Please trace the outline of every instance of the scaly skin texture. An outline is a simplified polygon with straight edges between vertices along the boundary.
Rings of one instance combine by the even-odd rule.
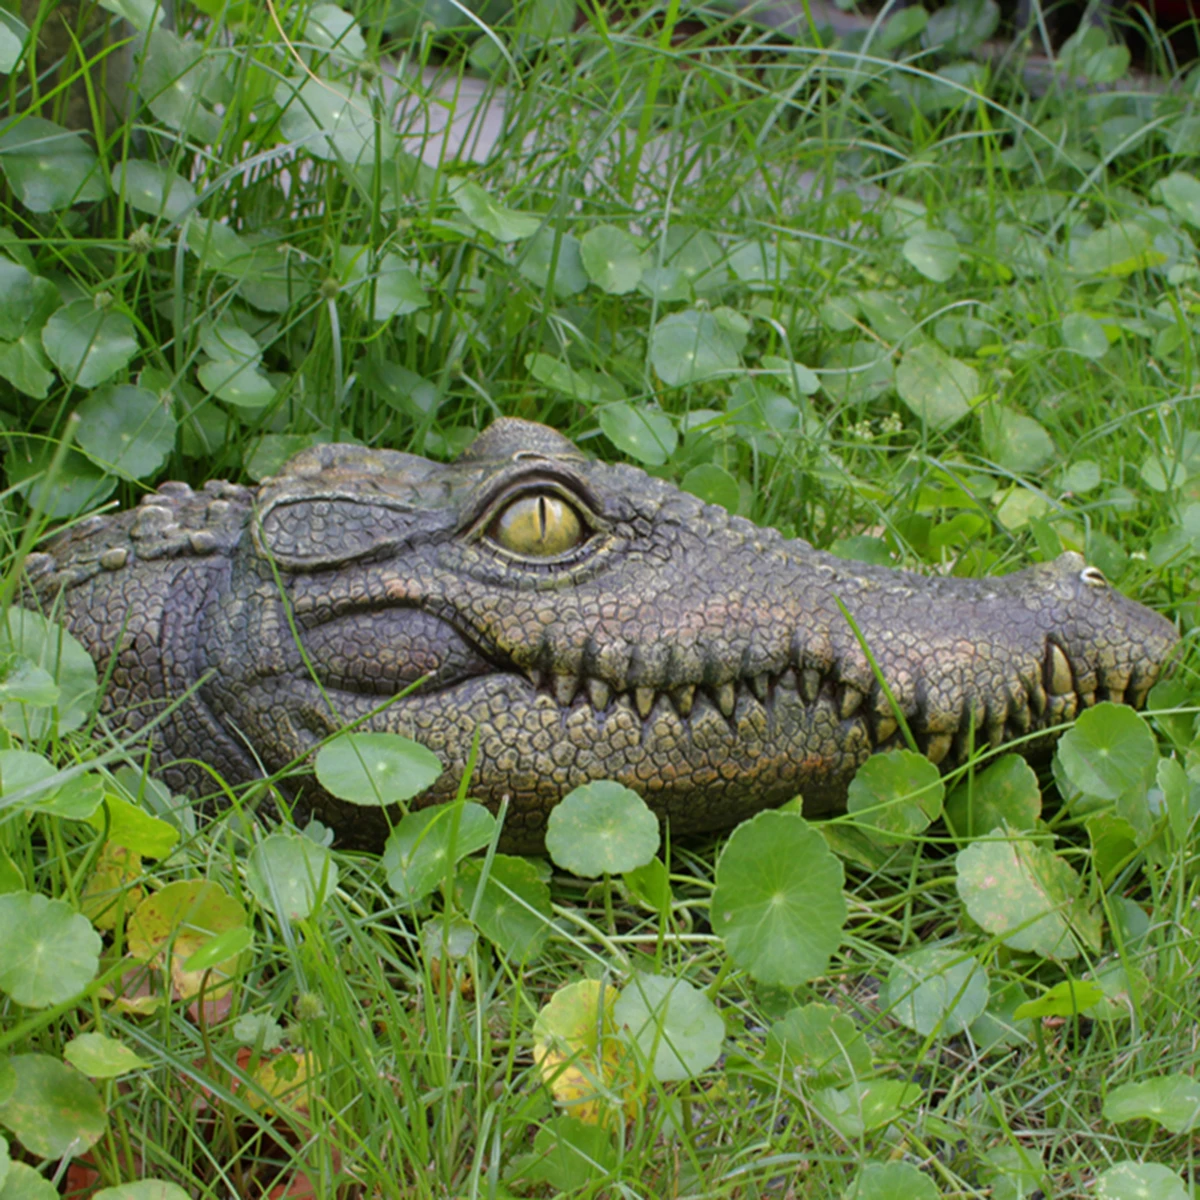
[[[632,467],[589,462],[567,439],[542,426],[505,418],[492,425],[457,462],[446,465],[399,453],[330,445],[307,451],[256,490],[215,482],[200,492],[168,483],[133,511],[95,518],[59,537],[27,564],[32,587],[44,608],[61,613],[104,672],[115,654],[105,711],[134,731],[191,691],[150,736],[166,782],[197,795],[215,791],[209,767],[234,784],[279,771],[351,722],[414,737],[435,752],[448,769],[420,804],[452,797],[478,735],[472,794],[494,807],[507,797],[506,846],[519,851],[541,847],[548,811],[567,791],[588,781],[612,777],[639,791],[677,835],[727,826],[800,793],[809,815],[837,809],[856,770],[873,751],[905,745],[895,715],[838,603],[852,614],[924,754],[948,767],[977,745],[1053,728],[1101,698],[1140,704],[1177,638],[1168,621],[1114,591],[1074,553],[995,580],[927,577],[844,561],[734,517]],[[549,558],[515,554],[501,546],[500,517],[529,498],[545,497],[579,517],[579,543]],[[301,813],[331,824],[345,844],[377,848],[388,832],[387,814],[338,801],[306,777],[285,782]],[[388,700],[428,674],[414,695]]]

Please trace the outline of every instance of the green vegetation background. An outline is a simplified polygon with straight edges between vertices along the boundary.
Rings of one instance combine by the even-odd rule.
[[[1001,58],[984,51],[1000,17],[990,0],[885,11],[863,35],[838,41],[809,18],[792,41],[716,11],[574,7],[555,0],[500,6],[184,2],[169,22],[151,0],[44,3],[0,14],[0,396],[10,560],[3,600],[18,595],[21,562],[47,528],[110,501],[129,505],[161,479],[262,478],[314,441],[349,439],[448,458],[499,413],[553,423],[595,455],[627,457],[714,503],[866,561],[976,576],[1079,550],[1120,588],[1193,629],[1200,516],[1195,334],[1200,313],[1200,86],[1151,32],[1149,57],[1166,86],[1132,81],[1125,46],[1091,28],[1062,47],[1059,76],[1031,91],[1020,44]],[[52,626],[10,614],[0,639],[0,1200],[72,1194],[123,1200],[192,1196],[508,1196],[1195,1197],[1200,765],[1189,654],[1151,695],[1151,720],[1109,704],[1087,711],[1040,777],[1013,755],[989,753],[946,783],[901,752],[871,766],[851,817],[816,828],[793,812],[766,815],[711,847],[663,846],[622,789],[564,806],[552,866],[495,853],[493,818],[472,804],[404,819],[382,860],[331,852],[328,831],[272,832],[240,812],[211,823],[90,737],[94,673]],[[438,150],[449,98],[462,93],[498,123],[496,143],[459,159]],[[604,858],[596,813],[628,835]]]

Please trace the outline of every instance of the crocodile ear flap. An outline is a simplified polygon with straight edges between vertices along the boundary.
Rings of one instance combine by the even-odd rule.
[[[381,499],[366,502],[360,498],[332,495],[311,495],[293,499],[281,499],[258,511],[252,527],[254,542],[260,554],[275,561],[282,569],[292,571],[320,570],[356,561],[386,558],[411,535],[417,519],[413,511]]]

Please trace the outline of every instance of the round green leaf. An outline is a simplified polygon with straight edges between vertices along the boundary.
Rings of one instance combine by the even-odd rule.
[[[456,891],[460,906],[469,913],[484,936],[499,950],[514,962],[522,962],[538,956],[545,944],[551,921],[550,891],[535,865],[528,860],[496,853],[493,857],[487,879],[480,890],[484,863],[477,859],[466,859],[456,874]]]
[[[19,63],[29,39],[30,30],[16,15],[5,10],[0,10],[0,74],[10,74]]]
[[[102,7],[127,21],[135,28],[141,31],[145,31],[159,25],[163,20],[167,10],[161,0],[99,0]]]
[[[97,831],[107,831],[108,841],[150,858],[165,858],[179,841],[181,831],[176,825],[154,816],[139,805],[129,802],[117,794],[105,795],[106,813],[93,812],[87,819]]]
[[[1154,246],[1152,234],[1143,226],[1130,222],[1110,222],[1087,237],[1073,237],[1070,245],[1069,258],[1072,268],[1080,273],[1123,277],[1165,262],[1167,257]]]
[[[160,25],[151,31],[139,60],[138,86],[153,114],[168,127],[192,134],[202,144],[214,143],[221,136],[221,121],[207,105],[205,94],[220,70],[221,57],[216,48],[209,49],[198,41],[181,39]]]
[[[1028,996],[1019,982],[1012,981],[998,986],[993,985],[985,1012],[970,1025],[971,1038],[983,1053],[1019,1045],[1028,1045],[1032,1040],[1032,1033],[1027,1020],[1019,1020],[1016,1016],[1017,1009],[1028,1000]]]
[[[397,734],[368,732],[342,734],[321,748],[316,755],[315,770],[321,786],[338,798],[363,806],[385,806],[410,799],[431,786],[443,772],[442,764],[433,753],[417,742]]]
[[[1102,478],[1101,466],[1092,460],[1086,459],[1072,463],[1064,468],[1058,478],[1058,487],[1064,492],[1083,494],[1093,490],[1100,485]]]
[[[60,1193],[53,1183],[29,1164],[17,1161],[12,1163],[2,1190],[0,1190],[0,1200],[58,1200]]]
[[[115,1078],[136,1070],[148,1068],[151,1064],[118,1040],[99,1033],[90,1032],[77,1035],[63,1049],[64,1058],[80,1072],[93,1078]]]
[[[663,317],[655,326],[650,337],[649,358],[660,378],[669,386],[686,386],[738,371],[741,367],[740,349],[745,337],[712,312],[690,309]]]
[[[842,1086],[869,1074],[872,1066],[872,1056],[869,1044],[850,1017],[831,1005],[812,1003],[789,1011],[784,1018],[774,1023],[767,1036],[764,1054],[767,1063],[786,1062],[797,1082],[807,1089]]]
[[[1200,181],[1187,172],[1179,171],[1167,176],[1156,185],[1159,194],[1168,208],[1185,222],[1200,229]]]
[[[1104,1100],[1103,1115],[1107,1120],[1117,1123],[1138,1119],[1151,1120],[1175,1135],[1190,1133],[1200,1126],[1200,1081],[1187,1074],[1172,1074],[1152,1079],[1124,1084],[1112,1089]]]
[[[11,1161],[7,1139],[0,1134],[0,1200],[2,1200],[6,1181],[11,1167]],[[5,1070],[11,1074],[12,1070],[5,1061],[3,1065]],[[51,1195],[57,1195],[53,1191]]]
[[[18,1077],[15,1093],[0,1108],[0,1123],[13,1132],[27,1151],[41,1158],[58,1159],[68,1155],[79,1155],[103,1136],[107,1123],[103,1099],[90,1082],[77,1071],[51,1056],[40,1054],[24,1054],[8,1060]]]
[[[814,371],[802,364],[776,355],[763,355],[760,361],[762,369],[756,374],[759,379],[768,377],[777,386],[799,396],[808,396],[816,393],[821,388],[821,381]]]
[[[79,728],[92,710],[98,688],[95,663],[80,642],[58,625],[47,621],[41,614],[18,608],[10,608],[0,629],[0,654],[18,656],[44,671],[55,682],[57,698],[44,708],[26,702],[8,701],[0,711],[3,726],[17,735],[32,740],[46,735],[56,711],[58,729],[61,734]]]
[[[558,866],[577,875],[594,878],[604,874],[617,874],[643,866],[655,856],[661,841],[658,820],[637,793],[613,781],[603,780],[578,787],[562,799],[550,812],[546,832],[546,850]]]
[[[1179,1175],[1168,1167],[1158,1164],[1123,1161],[1096,1177],[1094,1197],[1098,1200],[1189,1200],[1189,1193]]]
[[[254,248],[234,230],[218,221],[193,216],[188,219],[184,228],[188,249],[197,256],[201,269],[214,271],[239,279],[244,278],[252,269],[255,259]],[[217,354],[212,357],[222,358],[228,356]]]
[[[462,961],[474,949],[478,940],[478,933],[464,918],[451,918],[448,922],[444,914],[439,913],[430,918],[421,926],[420,937],[422,954],[425,961],[431,964],[448,960]]]
[[[17,1083],[17,1078],[15,1070],[11,1064],[11,1060],[3,1057],[0,1061],[0,1105],[4,1104],[12,1095],[15,1091]]]
[[[335,81],[310,74],[301,77],[298,86],[296,79],[281,81],[275,89],[275,102],[284,110],[280,122],[280,134],[295,146],[304,146],[315,158],[343,162],[351,166],[361,163],[368,165],[374,161],[377,149],[383,160],[388,160],[394,152],[395,136],[385,122],[376,120],[368,98]],[[475,184],[463,184],[480,191]]]
[[[541,218],[535,215],[522,213],[504,206],[479,185],[468,181],[459,181],[450,189],[453,201],[472,225],[503,243],[511,243],[531,236],[542,226]]]
[[[924,1036],[937,1032],[944,1037],[961,1033],[985,1011],[989,996],[988,975],[974,955],[946,946],[933,945],[921,948],[897,959],[890,972],[881,996],[881,1003],[896,1020]]]
[[[573,1117],[559,1116],[540,1128],[534,1139],[533,1153],[536,1161],[529,1171],[532,1177],[547,1182],[558,1193],[573,1193],[604,1177],[616,1169],[618,1160],[611,1133],[601,1125],[585,1123]]]
[[[995,840],[975,842],[958,854],[956,888],[972,919],[988,932],[999,935],[1010,948],[1064,960],[1076,957],[1081,952],[1072,934],[1071,924],[1087,919],[1080,878],[1067,862],[1027,838],[1002,838],[997,830]]]
[[[653,1075],[661,1082],[679,1081],[697,1076],[714,1064],[720,1056],[725,1034],[724,1023],[716,1007],[706,994],[684,980],[663,975],[638,973],[622,991],[614,1006],[613,1017],[618,1024],[626,1027],[645,1059],[653,1064]]]
[[[680,486],[683,490],[695,495],[706,503],[721,506],[731,513],[736,513],[740,503],[741,494],[738,482],[728,471],[714,463],[702,463],[690,469],[680,481]]]
[[[176,222],[195,209],[198,202],[194,187],[169,167],[141,160],[132,159],[115,165],[112,172],[112,186],[114,191],[124,195],[126,202],[137,211]]]
[[[80,404],[76,411],[80,421],[77,434],[79,445],[99,466],[128,479],[143,479],[159,470],[174,447],[176,428],[175,418],[154,393],[140,387],[123,385],[105,387],[95,391]]]
[[[1062,46],[1060,52],[1060,69],[1069,76],[1080,76],[1092,83],[1111,84],[1122,78],[1129,67],[1131,56],[1129,46],[1110,44],[1105,29],[1082,21],[1079,28]]]
[[[93,301],[82,299],[65,306],[52,313],[42,331],[42,342],[48,356],[65,378],[80,387],[94,387],[104,382],[126,366],[139,349],[133,323],[128,316],[111,308],[97,308]]]
[[[822,384],[832,399],[852,405],[860,405],[878,399],[893,387],[894,377],[891,355],[874,341],[857,340],[852,342],[839,342],[834,344],[825,355],[822,365]]]
[[[917,345],[905,353],[896,372],[896,387],[901,398],[914,414],[933,429],[947,429],[969,414],[971,402],[979,395],[980,387],[977,372],[967,364],[949,355],[931,343]]]
[[[674,426],[668,417],[660,411],[640,405],[619,402],[607,405],[599,410],[598,419],[602,431],[617,448],[629,456],[647,465],[660,466],[666,463],[677,447],[678,437]]]
[[[938,768],[923,756],[908,750],[896,750],[874,755],[862,765],[849,787],[847,809],[875,840],[885,844],[899,843],[922,832],[941,812],[945,788]]]
[[[957,242],[951,234],[942,230],[925,229],[913,234],[904,242],[903,253],[908,262],[924,276],[932,281],[942,283],[952,278],[957,270],[960,256]]]
[[[39,399],[45,398],[54,379],[41,342],[41,331],[50,314],[62,305],[58,290],[50,280],[35,276],[32,281],[33,287],[34,309],[21,331],[10,341],[0,341],[0,376],[26,395]]]
[[[254,846],[247,863],[247,883],[251,892],[263,907],[290,921],[307,919],[338,886],[338,869],[329,850],[301,834],[273,833]]]
[[[578,400],[590,406],[623,400],[626,392],[617,381],[599,372],[573,368],[563,361],[546,354],[535,353],[525,356],[525,366],[537,381],[572,399]]]
[[[41,1008],[60,1003],[80,993],[94,977],[98,968],[101,940],[89,921],[65,902],[22,891],[0,895],[0,988],[18,1003],[28,1007]]]
[[[931,1179],[912,1164],[900,1161],[883,1163],[869,1163],[864,1166],[845,1195],[844,1200],[938,1200],[941,1194],[935,1183]]]
[[[64,209],[78,203],[103,199],[108,191],[95,153],[80,134],[38,117],[24,116],[18,120],[8,122],[0,135],[0,166],[14,192],[25,206],[35,212],[49,212]]]
[[[382,864],[390,886],[406,904],[416,904],[445,880],[447,866],[485,847],[492,841],[495,829],[495,819],[485,807],[473,801],[428,807],[405,815],[388,837],[382,858]]]
[[[636,289],[646,267],[646,262],[639,244],[630,234],[614,226],[605,224],[588,231],[580,240],[580,255],[583,267],[592,282],[609,294],[626,294]]]
[[[0,340],[9,341],[20,337],[35,309],[34,281],[35,276],[23,266],[0,254]]]
[[[818,832],[797,814],[767,811],[742,824],[731,836],[718,861],[710,912],[713,929],[721,936],[732,959],[760,982],[792,987],[822,975],[827,968],[829,959],[840,943],[847,914],[843,868]]]
[[[1083,712],[1074,726],[1060,739],[1056,757],[1069,782],[1086,795],[1113,802],[1132,789],[1146,784],[1157,764],[1158,752],[1153,734],[1145,720],[1131,708],[1105,701]]]
[[[234,1023],[233,1032],[238,1042],[244,1045],[257,1046],[261,1052],[270,1052],[280,1048],[284,1039],[284,1028],[272,1017],[264,1012],[257,1014],[245,1014]]]
[[[58,770],[43,755],[21,750],[0,750],[0,797],[6,801],[5,808],[14,803],[11,797],[53,778]],[[14,802],[22,810],[35,808],[50,798],[53,790],[46,788],[32,792],[27,798]]]
[[[1026,473],[1036,472],[1054,460],[1057,451],[1050,436],[1038,421],[1002,404],[992,403],[984,408],[981,415],[981,431],[985,454],[995,462],[1008,470]]]
[[[970,779],[958,785],[945,802],[945,819],[955,838],[963,843],[983,837],[995,829],[1021,831],[1032,830],[1041,814],[1042,800],[1036,774],[1024,758],[1014,753],[1003,756]]]
[[[387,253],[379,261],[375,285],[375,296],[372,316],[375,321],[385,322],[395,317],[406,315],[429,306],[429,299],[418,278],[399,254]]]
[[[7,453],[5,467],[9,482],[23,494],[32,509],[47,516],[58,519],[74,516],[103,502],[116,488],[116,477],[102,471],[84,455],[72,447],[64,457],[53,480],[48,479],[46,473],[55,455],[56,446],[45,442],[31,443],[21,440]]]
[[[348,62],[361,62],[368,48],[354,16],[334,4],[318,4],[309,9],[304,37],[319,50],[332,53],[335,57]]]
[[[994,33],[999,23],[1000,9],[994,0],[957,0],[952,4],[937,10],[929,17],[921,42],[927,48],[940,48],[945,53],[955,57],[967,55]]]
[[[243,409],[257,409],[265,407],[275,398],[276,390],[270,380],[254,363],[245,361],[213,360],[201,365],[197,371],[197,379],[206,390],[227,403]]]
[[[1061,330],[1064,345],[1069,349],[1089,359],[1098,360],[1108,352],[1109,344],[1102,325],[1094,318],[1087,314],[1078,312],[1069,314],[1062,319]]]
[[[884,25],[878,39],[879,49],[885,53],[890,53],[922,33],[929,21],[929,12],[921,6],[917,5],[895,11]]]
[[[847,1140],[858,1141],[866,1131],[882,1128],[899,1120],[906,1110],[923,1098],[921,1086],[896,1080],[871,1079],[865,1081],[855,1080],[845,1088],[827,1088],[810,1093],[813,1105]]]
[[[785,260],[781,263],[780,255],[776,246],[769,242],[752,241],[741,243],[731,248],[726,258],[726,264],[740,282],[751,284],[778,281],[790,271]]]
[[[155,1180],[144,1180],[131,1183],[125,1183],[109,1188],[101,1189],[93,1193],[91,1200],[190,1200],[190,1193],[173,1183]]]
[[[582,262],[581,243],[574,236],[564,233],[557,237],[557,259],[555,259],[556,232],[548,227],[542,227],[526,244],[517,268],[521,274],[539,289],[552,288],[555,295],[561,299],[574,295],[588,287],[589,279]],[[553,266],[553,280],[550,274]]]

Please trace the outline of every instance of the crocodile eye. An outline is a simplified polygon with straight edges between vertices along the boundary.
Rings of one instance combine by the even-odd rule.
[[[552,492],[539,492],[518,497],[502,509],[488,528],[487,536],[498,545],[509,552],[531,558],[553,558],[566,553],[582,543],[586,535],[585,527],[577,511],[561,496]]]
[[[1108,586],[1107,581],[1103,573],[1096,567],[1089,566],[1084,568],[1080,575],[1080,579],[1086,584],[1092,587],[1103,588]]]

